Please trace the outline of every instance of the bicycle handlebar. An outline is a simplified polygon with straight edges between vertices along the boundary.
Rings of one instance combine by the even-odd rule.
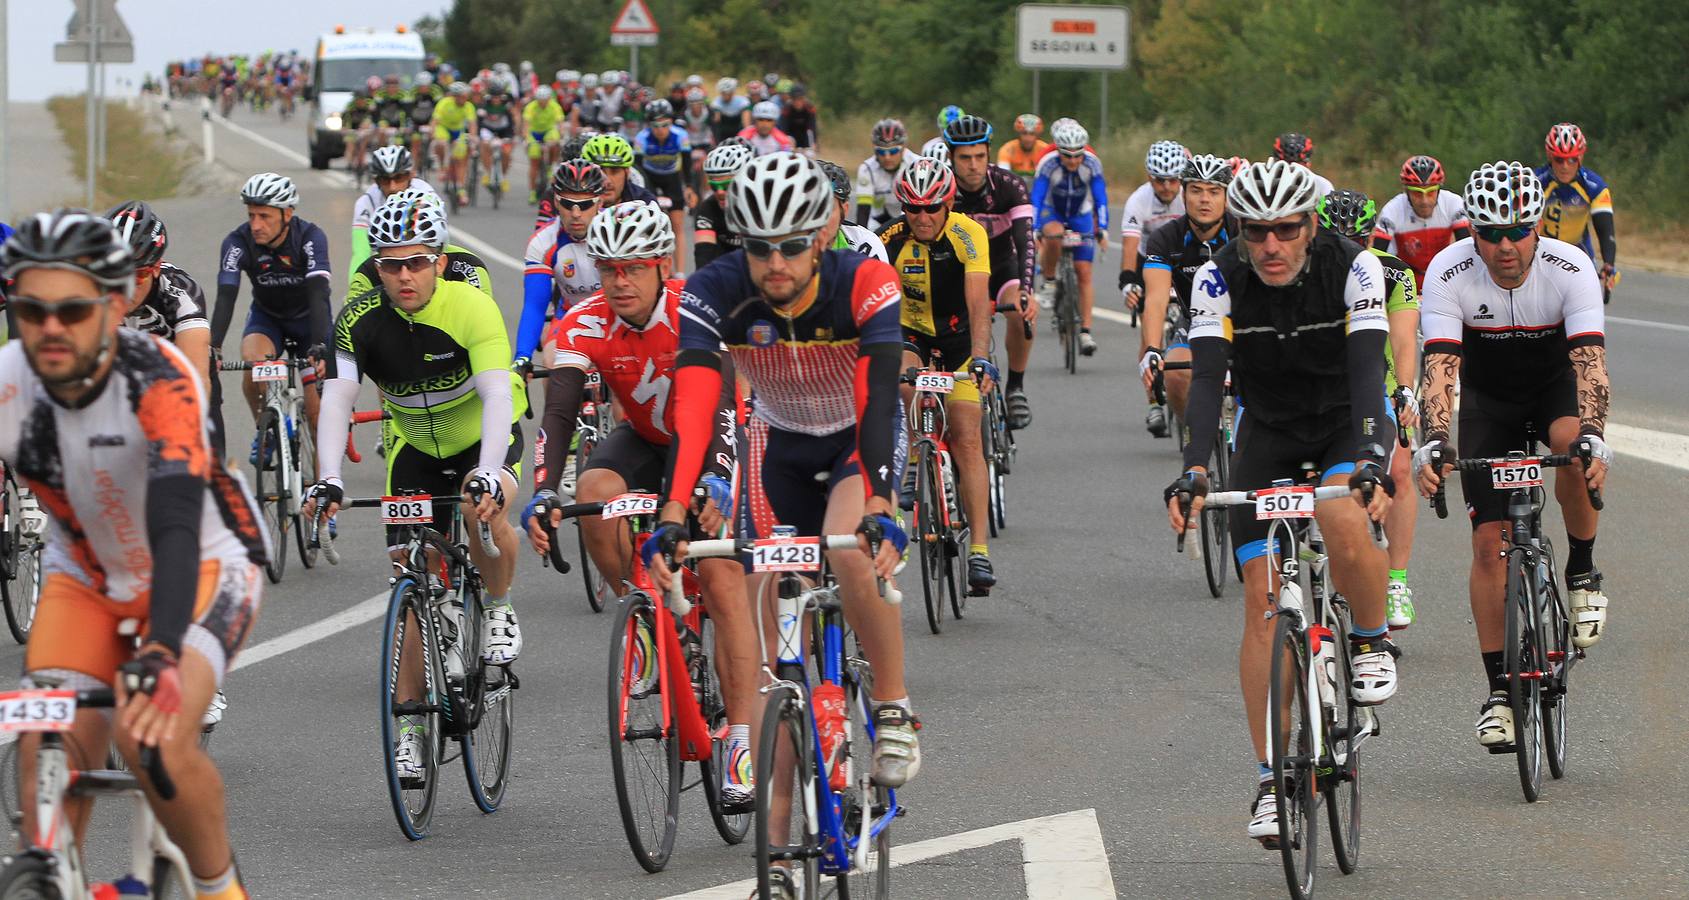
[[[568,574],[571,570],[571,565],[562,555],[557,536],[556,529],[551,523],[551,511],[560,511],[564,519],[595,515],[602,513],[604,502],[565,504],[553,497],[544,507],[536,512],[540,517],[541,526],[549,538],[549,549],[547,562],[561,574]]]
[[[736,539],[714,539],[689,542],[687,553],[688,558],[730,558],[750,552],[755,545],[751,540]],[[822,549],[828,551],[858,549],[860,537],[856,534],[841,535],[833,534],[822,537]],[[900,605],[903,598],[900,590],[884,579],[877,579],[883,597],[890,605]]]
[[[1026,339],[1031,340],[1033,336],[1032,326],[1024,317],[1024,306],[1022,301],[1019,297],[1015,300],[998,303],[995,308],[995,312],[1006,313],[1015,313],[1020,319],[1023,326],[1023,334]]]
[[[383,409],[366,411],[354,411],[351,416],[350,421],[353,425],[366,423],[374,421],[384,421],[391,418],[390,413]],[[353,433],[349,429],[345,454],[347,458],[355,464],[361,463],[362,457],[356,447]]]
[[[164,765],[162,757],[157,747],[140,747],[139,762],[158,796],[168,802],[177,796],[177,788]],[[78,709],[115,709],[117,705],[116,692],[110,688],[76,691],[76,701]]]
[[[1455,471],[1476,473],[1487,471],[1493,464],[1518,461],[1509,457],[1446,459],[1442,448],[1437,448],[1430,451],[1430,466],[1439,478],[1438,485],[1430,499],[1430,505],[1439,518],[1447,518],[1446,493],[1446,480],[1442,478],[1441,468],[1445,465],[1452,465]],[[1545,468],[1556,468],[1569,466],[1573,461],[1581,461],[1587,466],[1593,454],[1591,448],[1579,441],[1574,443],[1573,452],[1566,454],[1553,454],[1533,457],[1527,456],[1518,459],[1535,459]],[[1604,509],[1604,501],[1600,489],[1588,488],[1587,493],[1593,508],[1598,511]]]

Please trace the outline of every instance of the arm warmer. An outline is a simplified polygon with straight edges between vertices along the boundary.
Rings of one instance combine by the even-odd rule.
[[[204,478],[180,474],[154,478],[149,482],[145,513],[152,557],[151,609],[147,641],[163,645],[180,659],[182,638],[191,621],[197,599],[200,570],[200,528],[206,500]],[[284,547],[274,552],[286,552]]]
[[[1347,373],[1349,385],[1352,426],[1357,449],[1357,460],[1371,460],[1382,465],[1388,465],[1388,456],[1379,457],[1395,438],[1386,432],[1390,424],[1386,408],[1384,373],[1384,353],[1389,334],[1387,330],[1369,328],[1350,332],[1347,341]],[[1217,422],[1218,409],[1213,411]]]
[[[346,378],[328,378],[323,383],[315,434],[318,453],[317,463],[319,480],[340,483],[342,462],[351,425],[350,420],[359,390],[359,382]]]
[[[474,374],[474,385],[483,405],[478,467],[482,469],[495,471],[503,465],[509,448],[509,436],[515,416],[511,382],[512,375],[507,369],[485,369]]]
[[[211,342],[214,349],[221,351],[228,330],[232,320],[234,304],[239,294],[239,288],[238,284],[219,284],[213,312]]]
[[[530,272],[524,276],[524,297],[518,325],[514,358],[530,358],[540,345],[543,333],[547,308],[552,303],[554,278],[552,273]]]
[[[673,445],[666,501],[689,506],[693,489],[702,473],[708,446],[712,440],[715,403],[723,388],[722,360],[719,352],[687,347],[676,356],[674,380],[670,401],[673,419]]]
[[[1185,420],[1190,430],[1190,437],[1184,449],[1184,465],[1187,470],[1194,466],[1206,467],[1218,428],[1226,373],[1229,368],[1232,344],[1221,337],[1198,337],[1190,341],[1192,360],[1192,378],[1188,394]],[[1382,383],[1378,389],[1382,397]]]
[[[1591,220],[1596,236],[1602,263],[1606,265],[1616,265],[1616,241],[1613,215],[1609,212],[1604,214],[1592,215]]]
[[[308,312],[310,320],[310,334],[321,335],[326,343],[332,336],[332,324],[331,287],[329,279],[325,278],[308,278],[306,283]],[[306,346],[305,350],[312,349]]]
[[[585,383],[585,371],[571,366],[551,369],[547,375],[544,408],[540,433],[537,439],[534,470],[535,490],[555,490],[559,482],[570,443],[576,428],[576,412],[580,406]]]
[[[893,471],[898,439],[898,369],[902,359],[902,345],[893,343],[861,344],[856,367],[855,390],[858,419],[857,438],[857,455],[863,469],[865,496],[877,496],[895,501],[896,475]]]
[[[858,203],[856,207],[855,218],[856,225],[867,227],[872,211],[871,204],[865,203]]]
[[[1033,240],[1033,221],[1031,215],[1013,219],[1011,225],[1012,245],[1017,258],[1020,262],[1021,291],[1031,292],[1033,286],[1036,263],[1036,246]]]

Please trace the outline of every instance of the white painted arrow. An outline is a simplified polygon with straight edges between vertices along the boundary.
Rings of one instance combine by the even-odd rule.
[[[1116,895],[1103,838],[1094,808],[1017,821],[904,845],[892,844],[892,867],[896,867],[1013,840],[1021,841],[1027,900],[1112,900]],[[673,896],[666,900],[740,900],[757,885],[755,878]]]

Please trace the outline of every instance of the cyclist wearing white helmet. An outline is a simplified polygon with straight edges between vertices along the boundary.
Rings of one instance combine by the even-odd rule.
[[[1079,234],[1084,241],[1072,251],[1078,280],[1080,316],[1079,351],[1089,357],[1098,349],[1091,332],[1094,291],[1091,278],[1093,262],[1099,249],[1106,249],[1109,201],[1101,161],[1088,146],[1088,133],[1077,121],[1063,118],[1052,124],[1051,133],[1057,152],[1045,155],[1039,162],[1030,198],[1035,211],[1035,224],[1042,237],[1042,262],[1046,282],[1052,285],[1061,255],[1061,237],[1066,230]]]
[[[435,194],[435,189],[426,181],[415,175],[415,158],[411,151],[399,146],[390,145],[376,149],[370,153],[369,170],[373,184],[356,199],[353,212],[350,273],[355,273],[371,254],[368,236],[369,224],[375,212],[389,197],[402,191],[413,189]]]
[[[1139,310],[1143,292],[1141,243],[1145,235],[1185,213],[1180,181],[1189,153],[1184,146],[1174,141],[1164,140],[1152,143],[1146,156],[1145,167],[1149,180],[1133,191],[1123,206],[1121,217],[1121,263],[1119,286],[1128,308]]]
[[[855,193],[856,203],[855,222],[876,231],[901,215],[901,207],[896,195],[895,186],[904,169],[913,161],[914,155],[906,150],[907,131],[903,123],[894,117],[878,120],[871,132],[874,154],[859,165],[856,176]]]
[[[1600,278],[1593,260],[1576,245],[1537,233],[1545,205],[1543,186],[1530,168],[1519,162],[1496,161],[1472,171],[1463,196],[1474,235],[1440,251],[1428,267],[1420,312],[1424,337],[1423,416],[1426,440],[1414,458],[1420,490],[1427,495],[1451,472],[1449,464],[1434,472],[1429,464],[1432,451],[1441,448],[1446,459],[1500,457],[1517,450],[1528,450],[1527,431],[1557,454],[1584,450],[1591,458],[1556,472],[1554,490],[1564,519],[1569,549],[1564,570],[1574,643],[1580,649],[1596,644],[1606,627],[1608,602],[1593,555],[1599,517],[1587,492],[1603,487],[1613,457],[1603,438],[1611,395],[1604,343],[1604,314]],[[1460,475],[1472,526],[1471,605],[1490,690],[1477,723],[1478,742],[1489,748],[1513,745],[1515,728],[1504,671],[1506,560],[1497,555],[1507,523],[1507,491],[1495,489],[1487,472]],[[1459,454],[1450,438],[1459,396]]]
[[[750,115],[751,102],[745,97],[737,94],[738,81],[730,77],[724,77],[718,81],[716,86],[717,96],[710,101],[709,107],[712,114],[712,129],[715,143],[719,144],[738,134],[744,129],[752,126]]]
[[[529,205],[538,205],[540,180],[543,174],[550,171],[557,163],[561,146],[563,126],[566,114],[561,104],[557,102],[550,87],[541,85],[535,90],[530,101],[524,105],[521,115],[522,126],[528,136],[527,147],[529,182]],[[511,162],[508,157],[503,161],[507,170]]]
[[[695,268],[702,268],[721,255],[741,247],[741,237],[729,226],[726,213],[727,191],[735,176],[756,159],[755,151],[742,143],[729,143],[713,148],[706,157],[703,166],[703,176],[709,191],[692,209]]]
[[[463,281],[491,296],[493,292],[493,281],[484,262],[479,256],[465,248],[448,243],[442,248],[447,264],[442,278],[447,281]],[[372,255],[363,260],[352,274],[347,291],[348,298],[356,298],[380,285],[377,258]],[[435,192],[414,187],[395,193],[384,201],[380,208],[419,201],[431,203],[444,210],[445,202]]]
[[[1180,533],[1201,509],[1227,375],[1248,406],[1240,413],[1228,490],[1254,490],[1299,477],[1303,463],[1315,462],[1323,484],[1348,484],[1354,499],[1320,503],[1314,511],[1326,545],[1332,581],[1351,607],[1352,702],[1362,705],[1380,704],[1396,692],[1395,646],[1389,641],[1385,619],[1386,557],[1372,542],[1369,522],[1384,521],[1393,492],[1384,445],[1394,440],[1385,400],[1385,344],[1389,334],[1383,273],[1376,257],[1334,233],[1317,229],[1315,180],[1304,166],[1276,160],[1244,167],[1227,189],[1230,209],[1240,220],[1241,240],[1232,240],[1193,275],[1190,339],[1193,371],[1187,410],[1191,438],[1184,451],[1186,473],[1164,492],[1170,524]],[[1279,808],[1267,759],[1267,697],[1274,620],[1269,617],[1267,522],[1250,515],[1228,516],[1236,558],[1243,565],[1245,626],[1238,667],[1260,782],[1247,831],[1251,838],[1277,842]]]
[[[795,149],[795,141],[776,126],[780,115],[779,106],[774,102],[765,100],[755,104],[750,113],[752,124],[738,133],[739,137],[747,141],[759,156]]]

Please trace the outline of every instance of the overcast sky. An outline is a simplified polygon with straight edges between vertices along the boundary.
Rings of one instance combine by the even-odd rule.
[[[134,38],[135,65],[109,67],[108,91],[118,92],[117,79],[124,76],[138,86],[144,71],[159,72],[166,61],[207,53],[220,53],[298,50],[308,55],[314,52],[317,37],[337,24],[389,28],[450,7],[450,0],[288,0],[277,6],[243,0],[118,0],[116,9]],[[40,100],[54,94],[82,92],[85,85],[85,65],[53,63],[53,45],[65,39],[65,30],[74,10],[73,0],[0,0],[0,7],[9,7],[7,42],[3,55],[8,69],[9,95],[14,100]]]

